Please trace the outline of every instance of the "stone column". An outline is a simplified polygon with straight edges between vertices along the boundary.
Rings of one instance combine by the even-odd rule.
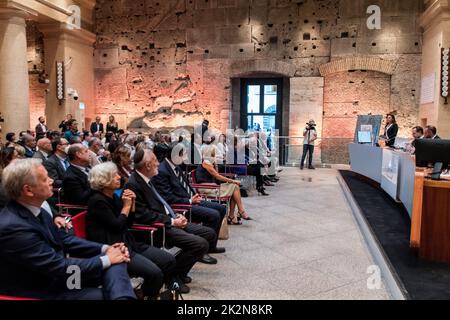
[[[90,32],[83,29],[77,30],[68,30],[65,24],[57,23],[40,24],[39,29],[44,35],[45,62],[46,70],[49,75],[50,81],[50,91],[47,95],[46,102],[46,116],[49,127],[56,128],[67,113],[71,113],[78,121],[80,131],[83,126],[89,128],[90,123],[94,117],[95,113],[94,82],[93,45],[95,41],[95,35]],[[59,101],[56,96],[56,61],[65,61],[65,100]],[[75,89],[79,95],[79,99],[75,100],[67,95],[67,88]],[[87,110],[80,110],[79,106],[81,101],[85,106]]]
[[[27,59],[26,23],[25,22],[26,13],[16,9],[0,8],[0,64],[1,68],[0,79],[0,111],[6,122],[1,123],[3,136],[8,132],[17,132],[29,129],[30,120],[29,117],[29,83]]]
[[[423,42],[422,67],[422,78],[434,77],[434,98],[432,102],[427,101],[427,103],[421,104],[419,117],[422,125],[433,125],[437,127],[439,136],[446,139],[450,139],[450,106],[444,104],[444,98],[440,96],[441,60],[441,48],[450,48],[450,0],[425,0],[426,9],[421,18],[421,25],[424,29]]]

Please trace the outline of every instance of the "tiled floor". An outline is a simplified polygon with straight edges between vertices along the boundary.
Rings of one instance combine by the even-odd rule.
[[[192,292],[184,297],[188,300],[199,299],[289,300],[295,299],[390,299],[383,284],[379,290],[370,290],[367,286],[367,269],[373,262],[360,234],[337,180],[337,171],[332,169],[319,169],[315,171],[301,171],[295,168],[285,168],[276,187],[267,187],[270,197],[259,197],[254,194],[244,199],[246,210],[256,220],[247,222],[242,226],[231,226],[230,239],[219,244],[228,250],[225,254],[215,256],[220,262],[216,265],[196,264],[190,274],[194,280],[190,285]]]

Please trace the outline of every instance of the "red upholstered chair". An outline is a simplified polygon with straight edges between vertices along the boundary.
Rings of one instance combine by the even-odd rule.
[[[39,299],[26,298],[22,297],[14,297],[12,296],[0,295],[0,301],[34,301]]]
[[[138,232],[142,232],[149,233],[150,235],[150,240],[151,246],[154,246],[154,236],[155,232],[162,231],[162,248],[165,248],[166,242],[165,230],[165,226],[164,223],[154,223],[150,225],[148,225],[134,224],[130,229],[131,231]]]
[[[62,188],[58,188],[60,189],[56,189],[56,191],[58,195],[58,202],[56,205],[57,209],[58,207],[59,214],[64,215],[71,215],[71,210],[75,210],[75,213],[83,210],[87,210],[87,206],[71,204],[66,204],[62,202],[62,196],[63,192]]]
[[[216,201],[220,203],[224,203],[228,204],[231,198],[230,196],[220,197],[220,185],[214,183],[208,184],[205,183],[199,184],[196,181],[196,170],[192,170],[190,174],[191,180],[191,186],[196,190],[198,194],[207,200],[214,201]],[[215,196],[211,196],[211,195],[200,191],[200,189],[209,190],[214,190],[216,195]]]
[[[86,239],[87,235],[86,230],[86,221],[87,211],[84,211],[72,217],[72,224],[75,236],[79,238]]]

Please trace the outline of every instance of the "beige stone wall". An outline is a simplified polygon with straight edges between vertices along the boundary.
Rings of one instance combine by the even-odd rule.
[[[29,84],[30,127],[33,131],[38,122],[38,118],[45,115],[46,102],[45,99],[46,92],[45,91],[48,85],[39,81],[40,77],[41,80],[45,79],[44,50],[43,35],[38,29],[37,23],[30,20],[31,21],[27,21],[27,27],[26,31],[27,35],[27,56],[28,62]]]
[[[334,131],[332,136],[348,139],[348,133],[354,130],[354,121],[342,121],[336,117],[382,111],[394,111],[399,117],[402,135],[408,135],[410,127],[417,123],[420,83],[420,71],[422,40],[419,19],[422,9],[420,0],[378,0],[374,1],[350,0],[268,0],[252,1],[248,0],[136,1],[114,1],[98,0],[95,23],[97,36],[95,55],[96,113],[117,114],[131,127],[176,127],[182,125],[192,125],[205,117],[211,121],[212,126],[223,130],[229,126],[231,103],[231,77],[239,73],[233,68],[239,60],[246,66],[253,65],[259,70],[266,72],[256,61],[284,62],[293,78],[320,78],[319,67],[328,61],[357,56],[373,56],[378,58],[395,60],[396,72],[378,84],[383,87],[383,91],[371,100],[387,98],[383,106],[371,108],[363,103],[361,109],[351,103],[336,109],[343,114],[324,119],[324,134]],[[373,3],[382,7],[382,29],[371,31],[366,28],[367,6]],[[329,161],[346,162],[345,157],[339,156]],[[350,75],[347,79],[338,79],[343,85],[352,80]],[[290,115],[295,119],[299,114],[293,110]],[[346,148],[340,140],[336,147]],[[292,95],[299,89],[291,87]],[[335,145],[329,145],[330,150],[335,150]],[[369,77],[368,82],[375,81]]]

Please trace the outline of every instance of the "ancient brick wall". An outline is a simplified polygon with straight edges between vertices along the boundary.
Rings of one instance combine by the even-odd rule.
[[[43,35],[39,32],[37,23],[31,21],[27,21],[27,52],[29,76],[29,95],[30,117],[30,128],[34,130],[34,128],[38,122],[38,117],[45,115],[45,109],[46,105],[45,96],[45,90],[48,86],[44,83],[40,83],[38,78],[45,79],[44,70],[44,54]]]
[[[270,60],[286,62],[291,66],[294,77],[320,77],[319,67],[331,61],[351,56],[371,56],[395,60],[396,70],[392,76],[370,73],[346,73],[326,79],[324,89],[328,97],[324,101],[323,138],[331,135],[345,140],[325,145],[330,151],[325,153],[324,162],[346,162],[345,142],[353,128],[357,114],[380,114],[391,110],[398,114],[402,134],[407,135],[410,128],[417,120],[420,85],[421,39],[419,20],[421,9],[420,0],[170,0],[97,0],[95,21],[97,40],[95,53],[96,83],[96,112],[102,114],[118,114],[133,128],[191,126],[205,117],[209,119],[212,127],[223,130],[229,126],[232,96],[230,77],[232,64],[236,61]],[[380,5],[382,12],[382,30],[368,30],[366,25],[368,5]],[[306,111],[294,105],[292,118],[303,118]],[[347,99],[343,105],[339,95],[345,95]],[[382,89],[375,93],[369,84]],[[302,88],[291,88],[294,94]],[[361,87],[354,92],[355,85]],[[330,96],[337,91],[338,96]],[[369,99],[368,94],[376,94]],[[365,78],[367,83],[361,86]],[[348,116],[348,121],[341,120]]]

